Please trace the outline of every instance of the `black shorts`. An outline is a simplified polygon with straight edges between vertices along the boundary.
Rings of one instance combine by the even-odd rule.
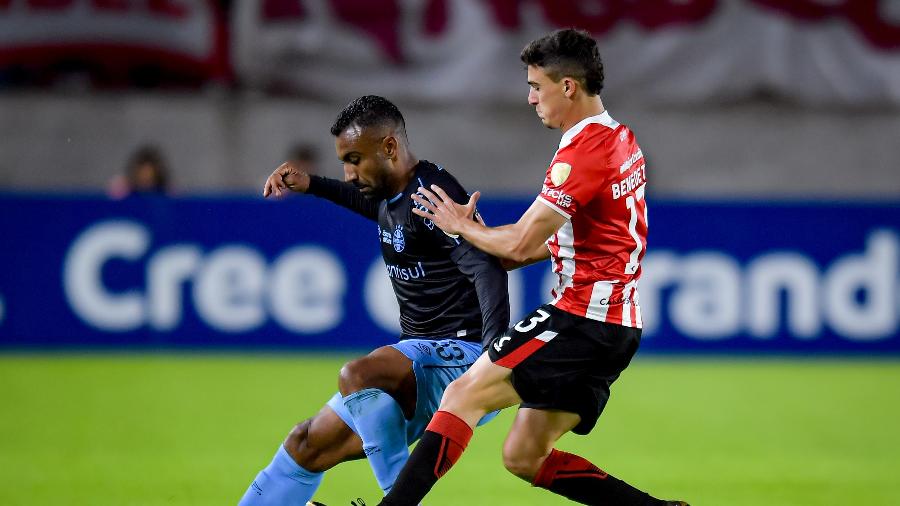
[[[491,362],[512,369],[512,384],[522,400],[521,407],[559,410],[578,414],[582,419],[573,430],[576,434],[587,434],[592,430],[610,395],[610,386],[630,362],[640,343],[641,329],[591,320],[563,311],[546,303],[527,316],[501,336],[493,339],[488,349]]]

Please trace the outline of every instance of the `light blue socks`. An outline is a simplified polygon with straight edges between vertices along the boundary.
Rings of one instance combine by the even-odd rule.
[[[238,504],[242,506],[304,506],[313,496],[322,481],[324,473],[308,471],[296,463],[282,445],[279,448],[270,464],[259,473]]]
[[[354,393],[344,398],[343,402],[353,420],[357,433],[362,440],[365,453],[379,485],[386,494],[391,488],[409,456],[406,434],[407,422],[399,405],[390,395],[381,390],[369,388]],[[308,471],[296,463],[281,445],[270,464],[259,473],[240,501],[238,506],[304,506],[311,499],[321,483],[324,473]]]
[[[379,389],[367,388],[346,396],[343,401],[353,420],[357,433],[363,441],[363,448],[380,487],[386,495],[391,488],[409,456],[406,434],[407,422],[399,405],[390,395]]]

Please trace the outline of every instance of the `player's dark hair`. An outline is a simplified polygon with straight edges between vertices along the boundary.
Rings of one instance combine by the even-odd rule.
[[[548,76],[555,82],[565,77],[570,77],[578,80],[590,95],[598,95],[603,88],[604,74],[603,66],[596,41],[586,31],[574,29],[560,29],[531,42],[522,50],[520,58],[526,65],[541,67]]]
[[[372,95],[366,95],[353,100],[339,113],[330,130],[333,136],[340,136],[351,124],[364,128],[375,126],[391,126],[399,129],[402,134],[406,135],[404,118],[397,107],[391,102],[383,97]]]

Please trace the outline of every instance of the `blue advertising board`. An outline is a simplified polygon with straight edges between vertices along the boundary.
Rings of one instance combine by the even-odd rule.
[[[381,260],[375,224],[324,201],[304,196],[273,202],[249,197],[137,198],[113,201],[100,197],[0,195],[0,348],[61,348],[371,348],[396,340],[398,328],[396,303]],[[639,293],[644,325],[643,350],[665,352],[900,353],[900,207],[897,203],[651,202],[649,243]],[[545,264],[510,273],[510,296],[514,319],[548,299],[555,278]],[[480,202],[482,213],[493,225],[514,221],[532,202],[526,198]]]

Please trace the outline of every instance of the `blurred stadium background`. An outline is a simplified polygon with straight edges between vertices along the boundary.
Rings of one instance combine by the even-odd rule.
[[[269,203],[259,196],[265,176],[297,151],[322,175],[341,177],[328,129],[338,109],[359,94],[384,94],[405,112],[414,152],[451,169],[468,189],[485,193],[483,212],[491,224],[514,220],[532,200],[560,133],[543,129],[526,103],[527,87],[517,53],[526,42],[555,27],[582,26],[598,38],[608,74],[603,98],[612,115],[635,129],[648,161],[651,232],[641,291],[646,336],[639,356],[614,389],[613,399],[594,434],[562,441],[640,486],[701,505],[898,504],[900,461],[900,2],[888,0],[249,0],[0,0],[0,444],[0,505],[233,505],[294,422],[313,414],[336,388],[337,369],[348,358],[394,339],[397,312],[369,224],[321,202],[300,197]],[[508,476],[499,459],[500,444],[512,412],[480,430],[473,450],[437,488],[427,504],[565,504]],[[364,461],[330,472],[320,493],[327,504],[344,504],[357,495],[376,498],[378,490]],[[547,268],[538,265],[510,277],[514,318],[546,298]],[[137,168],[159,162],[167,178],[148,177]]]

